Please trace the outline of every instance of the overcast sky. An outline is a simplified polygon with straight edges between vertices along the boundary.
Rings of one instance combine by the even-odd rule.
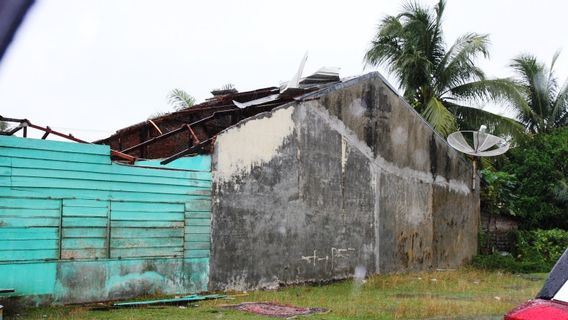
[[[103,138],[121,128],[144,120],[153,113],[172,110],[165,97],[172,88],[183,88],[201,101],[211,96],[208,92],[229,82],[241,91],[276,85],[291,78],[305,52],[309,51],[304,76],[323,66],[341,67],[341,77],[366,73],[377,69],[364,67],[362,58],[381,18],[388,14],[396,14],[402,6],[402,0],[348,1],[268,1],[80,0],[36,0],[0,65],[0,116],[26,118],[39,125],[49,126],[87,140]],[[563,82],[568,74],[568,37],[566,33],[567,0],[448,0],[444,23],[446,42],[451,43],[460,35],[467,32],[489,33],[491,38],[491,59],[479,63],[490,76],[501,77],[512,75],[507,66],[511,59],[521,53],[532,53],[548,64],[556,50],[565,49],[557,64],[557,74]],[[432,5],[437,1],[423,0],[425,4]],[[395,80],[382,72],[394,84]]]

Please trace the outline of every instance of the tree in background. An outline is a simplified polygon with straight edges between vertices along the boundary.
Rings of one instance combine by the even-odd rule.
[[[397,15],[385,17],[379,25],[377,34],[365,56],[365,61],[372,66],[385,65],[390,73],[394,74],[398,79],[405,98],[438,131],[445,136],[457,129],[476,129],[482,124],[487,125],[491,131],[500,134],[505,133],[521,135],[522,127],[516,121],[480,109],[467,106],[462,103],[506,99],[512,101],[521,100],[514,82],[508,79],[487,79],[484,73],[476,64],[477,57],[488,57],[488,36],[474,33],[469,33],[459,37],[449,49],[443,41],[442,20],[446,1],[440,0],[432,10],[425,8],[414,2],[409,2],[403,6],[403,11]]]
[[[553,58],[549,69],[542,63],[537,60],[534,56],[526,54],[513,59],[511,66],[517,73],[515,80],[524,100],[520,100],[511,101],[511,105],[518,113],[517,117],[523,124],[529,132],[534,134],[539,133],[548,132],[553,129],[568,125],[568,81],[560,88],[558,81],[554,74],[554,65],[560,53],[556,53]]]

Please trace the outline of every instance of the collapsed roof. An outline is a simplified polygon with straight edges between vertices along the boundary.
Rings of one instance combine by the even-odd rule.
[[[270,111],[277,107],[296,100],[300,100],[307,94],[326,88],[331,85],[341,82],[336,68],[321,68],[313,74],[302,79],[297,76],[281,87],[270,87],[244,92],[238,92],[230,90],[221,94],[217,94],[203,103],[188,108],[151,119],[119,130],[112,136],[94,143],[110,145],[111,149],[136,158],[149,159],[163,159],[162,164],[166,164],[181,157],[197,154],[211,153],[215,137],[223,130],[245,119],[260,113]],[[118,160],[123,158],[114,157]]]

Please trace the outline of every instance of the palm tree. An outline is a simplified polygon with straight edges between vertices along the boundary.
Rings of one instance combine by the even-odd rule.
[[[181,89],[173,89],[168,95],[168,100],[169,104],[173,106],[176,111],[192,107],[196,103],[196,99],[187,92]]]
[[[405,98],[438,131],[445,136],[457,129],[476,129],[483,123],[496,133],[520,134],[522,127],[516,121],[476,108],[465,105],[463,103],[503,100],[519,100],[514,82],[508,79],[487,79],[484,73],[475,63],[478,57],[488,57],[488,35],[469,33],[459,37],[451,47],[447,48],[443,40],[442,21],[445,5],[445,0],[439,0],[433,10],[421,6],[415,2],[409,2],[403,6],[403,11],[395,16],[387,16],[381,22],[378,28],[378,32],[365,56],[366,63],[375,66],[384,65],[390,73],[394,74],[398,79]]]
[[[519,56],[513,60],[510,66],[515,70],[518,76],[515,80],[521,92],[523,99],[522,101],[511,101],[511,104],[517,112],[517,117],[525,126],[528,131],[533,134],[550,131],[552,129],[568,125],[568,79],[561,88],[554,74],[554,66],[560,53],[558,51],[553,57],[550,68],[547,68],[544,64],[540,62],[532,55],[527,54]]]

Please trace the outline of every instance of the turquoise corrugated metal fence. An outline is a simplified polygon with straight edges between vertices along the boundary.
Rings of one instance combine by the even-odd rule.
[[[155,161],[145,161],[132,166],[110,162],[110,151],[107,146],[91,145],[0,136],[0,288],[16,288],[16,295],[27,295],[65,303],[106,300],[148,293],[181,293],[206,291],[208,282],[210,238],[211,182],[210,158],[206,156],[178,159],[166,168]]]

